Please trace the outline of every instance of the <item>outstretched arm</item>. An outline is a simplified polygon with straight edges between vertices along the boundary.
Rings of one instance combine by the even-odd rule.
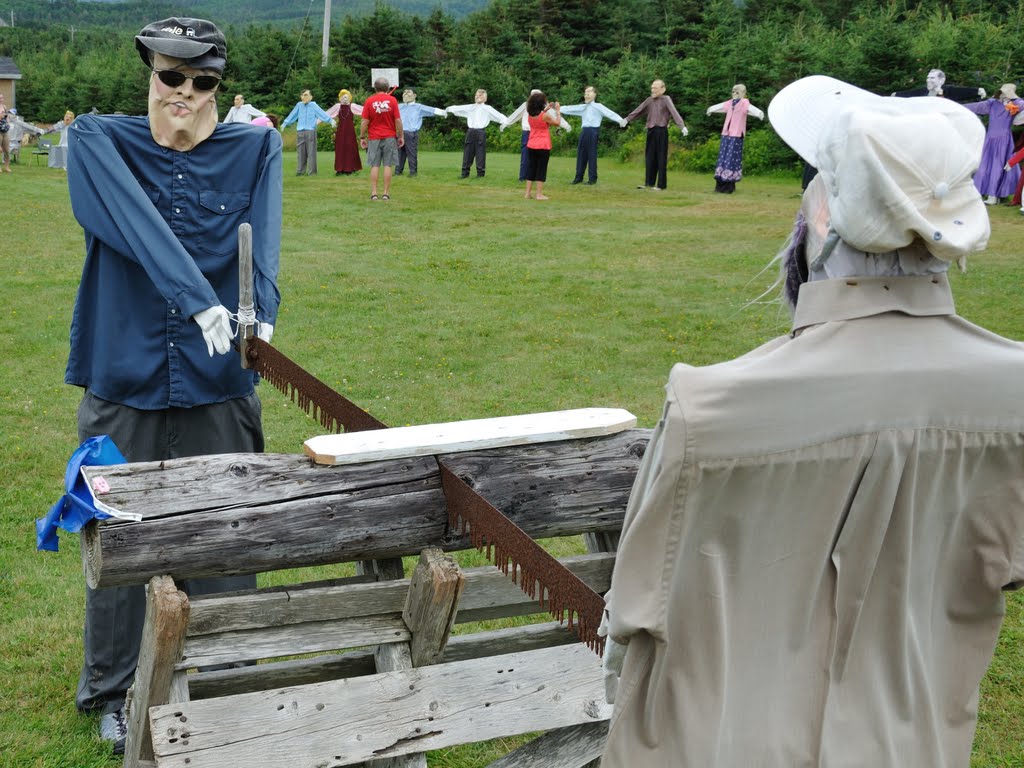
[[[511,125],[520,121],[525,113],[527,104],[524,101],[517,109],[501,122],[499,128],[502,132]]]

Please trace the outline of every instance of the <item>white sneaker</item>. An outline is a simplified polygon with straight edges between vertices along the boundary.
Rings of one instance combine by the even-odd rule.
[[[100,738],[105,741],[111,742],[113,746],[113,754],[124,754],[127,732],[127,724],[123,708],[106,714],[101,717],[99,725]]]
[[[992,206],[998,204],[998,198],[993,195],[989,195],[984,199],[984,204]]]

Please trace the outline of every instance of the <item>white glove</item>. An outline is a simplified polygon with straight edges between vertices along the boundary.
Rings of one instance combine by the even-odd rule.
[[[215,349],[218,354],[225,354],[229,349],[232,336],[230,317],[227,309],[221,305],[217,305],[196,313],[193,318],[200,327],[207,345],[209,355],[213,357]]]
[[[260,322],[257,326],[257,336],[263,341],[269,344],[272,338],[274,330],[274,325],[266,322]]]
[[[688,136],[689,132],[688,128],[685,125],[682,129],[682,133],[683,137],[684,137]]]
[[[620,128],[626,128],[628,124],[627,120],[624,118],[619,122]]]
[[[709,107],[706,111],[706,115],[710,116],[712,113],[714,108],[713,107]]]
[[[615,642],[607,633],[607,626],[608,614],[606,610],[597,632],[598,636],[605,638],[605,645],[602,660],[603,675],[605,688],[605,696],[608,704],[614,704],[627,646]]]
[[[979,87],[978,92],[978,97],[984,100],[987,96],[987,92],[983,87]]]
[[[1007,162],[1004,166],[1003,170],[1008,172],[1009,171],[1011,170],[1011,167],[1009,163]]]

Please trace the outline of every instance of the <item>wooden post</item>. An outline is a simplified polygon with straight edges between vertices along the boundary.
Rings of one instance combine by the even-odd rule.
[[[127,715],[128,733],[126,742],[124,764],[125,768],[140,768],[143,764],[154,760],[149,717],[149,707],[171,703],[171,696],[175,664],[181,659],[189,616],[189,604],[187,596],[178,590],[171,576],[155,576],[148,582],[146,613],[135,681],[130,692],[130,703]]]
[[[247,322],[243,324],[241,314],[249,308],[254,310],[253,264],[252,249],[252,231],[250,223],[241,223],[238,230],[239,272],[239,326],[238,330],[241,364],[243,368],[249,368],[246,354],[247,346],[247,341],[253,334],[253,325]]]
[[[456,615],[458,604],[465,582],[462,572],[452,557],[444,553],[438,548],[431,547],[423,550],[412,577],[403,617],[412,634],[411,647],[413,667],[427,666],[438,662],[443,654]]]
[[[375,648],[374,655],[375,668],[379,672],[387,672],[411,669],[413,665],[409,643],[404,641],[379,645]],[[389,558],[378,560],[364,560],[357,563],[357,575],[373,575],[377,581],[388,581],[404,579],[404,565],[401,558]],[[425,753],[415,753],[397,757],[366,761],[361,768],[427,768]]]

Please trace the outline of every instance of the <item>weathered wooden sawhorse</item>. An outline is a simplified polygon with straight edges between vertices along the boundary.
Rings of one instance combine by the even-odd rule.
[[[88,476],[103,475],[112,490],[102,500],[112,507],[145,515],[140,523],[104,520],[83,530],[83,564],[91,587],[148,583],[147,617],[135,685],[130,695],[126,766],[316,768],[365,764],[383,768],[426,765],[424,751],[536,732],[546,732],[491,765],[495,768],[522,766],[574,768],[595,763],[602,751],[610,709],[604,700],[600,659],[564,626],[552,621],[448,636],[453,624],[536,614],[539,607],[492,565],[462,570],[446,552],[469,548],[469,542],[449,529],[436,458],[427,456],[332,467],[316,466],[300,455],[235,454],[87,469]],[[535,539],[583,535],[588,552],[562,561],[599,593],[607,590],[626,504],[650,431],[633,429],[610,436],[443,455],[444,463]],[[357,562],[356,577],[189,599],[174,581],[345,562]],[[407,579],[401,557],[418,555],[420,559]]]

